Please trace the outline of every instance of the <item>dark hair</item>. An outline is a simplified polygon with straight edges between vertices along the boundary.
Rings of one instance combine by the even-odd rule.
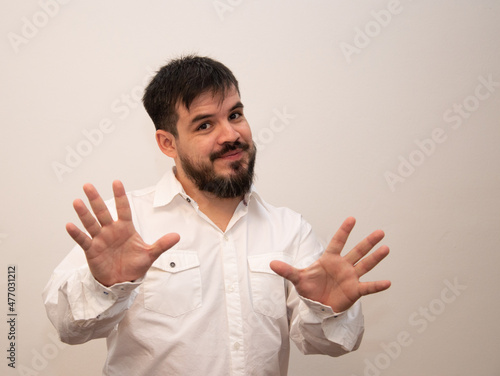
[[[211,92],[215,95],[225,96],[227,91],[233,87],[239,92],[238,82],[231,71],[221,63],[210,58],[192,55],[188,55],[171,61],[160,69],[147,86],[143,98],[143,103],[157,130],[162,129],[171,133],[176,137],[178,136],[176,124],[178,120],[176,109],[177,104],[182,104],[188,109],[195,98],[204,93]]]

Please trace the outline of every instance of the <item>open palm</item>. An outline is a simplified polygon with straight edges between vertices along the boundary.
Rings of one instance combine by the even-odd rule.
[[[366,256],[370,250],[385,236],[382,230],[375,231],[359,243],[349,252],[345,256],[341,256],[341,252],[355,223],[355,219],[351,217],[346,219],[342,225],[333,237],[322,256],[307,268],[299,269],[280,261],[272,261],[270,265],[275,272],[293,283],[298,293],[304,297],[332,307],[334,312],[342,312],[349,308],[362,296],[383,291],[390,287],[390,281],[385,281],[360,282],[359,278],[372,269],[384,258],[389,254],[389,248],[383,245],[370,255]]]
[[[82,231],[71,222],[66,225],[67,232],[84,250],[90,270],[96,280],[107,287],[117,283],[132,281],[144,276],[153,263],[160,255],[178,242],[180,238],[178,234],[174,233],[167,234],[151,245],[146,244],[136,230],[133,224],[130,206],[123,185],[120,181],[114,181],[113,186],[118,220],[113,219],[106,205],[92,184],[85,184],[83,188],[95,216],[89,211],[83,201],[78,199],[74,201],[73,206],[88,234]]]

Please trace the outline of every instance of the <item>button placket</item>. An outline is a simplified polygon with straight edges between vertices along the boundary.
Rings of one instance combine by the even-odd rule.
[[[237,253],[231,238],[226,232],[221,238],[221,246],[223,267],[225,286],[227,316],[228,322],[229,341],[232,345],[231,357],[233,358],[233,375],[245,375],[244,365],[243,337],[243,314],[241,311],[241,300],[239,291],[238,276],[238,264]]]

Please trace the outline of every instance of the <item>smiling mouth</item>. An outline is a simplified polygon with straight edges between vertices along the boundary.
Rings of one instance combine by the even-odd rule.
[[[239,149],[227,153],[219,157],[219,159],[233,160],[238,158],[241,157],[241,156],[243,152],[241,149]]]
[[[241,157],[245,151],[249,149],[249,145],[244,143],[237,142],[233,144],[226,144],[223,149],[218,152],[214,153],[209,157],[212,162],[217,159],[230,160],[235,160]]]

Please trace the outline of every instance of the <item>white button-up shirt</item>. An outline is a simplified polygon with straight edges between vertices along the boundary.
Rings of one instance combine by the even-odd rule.
[[[128,194],[136,229],[146,243],[151,244],[168,232],[180,233],[180,241],[156,260],[144,278],[137,281],[105,287],[98,283],[90,273],[83,251],[77,245],[55,270],[43,294],[48,315],[64,342],[75,344],[102,337],[107,338],[108,356],[102,373],[109,376],[206,375],[258,376],[287,374],[290,337],[303,353],[322,353],[337,357],[358,347],[363,331],[363,319],[359,302],[345,312],[337,315],[327,306],[299,297],[292,284],[275,274],[268,265],[273,260],[282,260],[298,267],[305,267],[321,255],[323,248],[308,225],[299,214],[285,208],[276,208],[264,202],[253,189],[238,206],[224,233],[209,218],[200,211],[196,202],[186,195],[181,185],[170,170],[156,186]],[[114,202],[107,203],[115,218]]]

